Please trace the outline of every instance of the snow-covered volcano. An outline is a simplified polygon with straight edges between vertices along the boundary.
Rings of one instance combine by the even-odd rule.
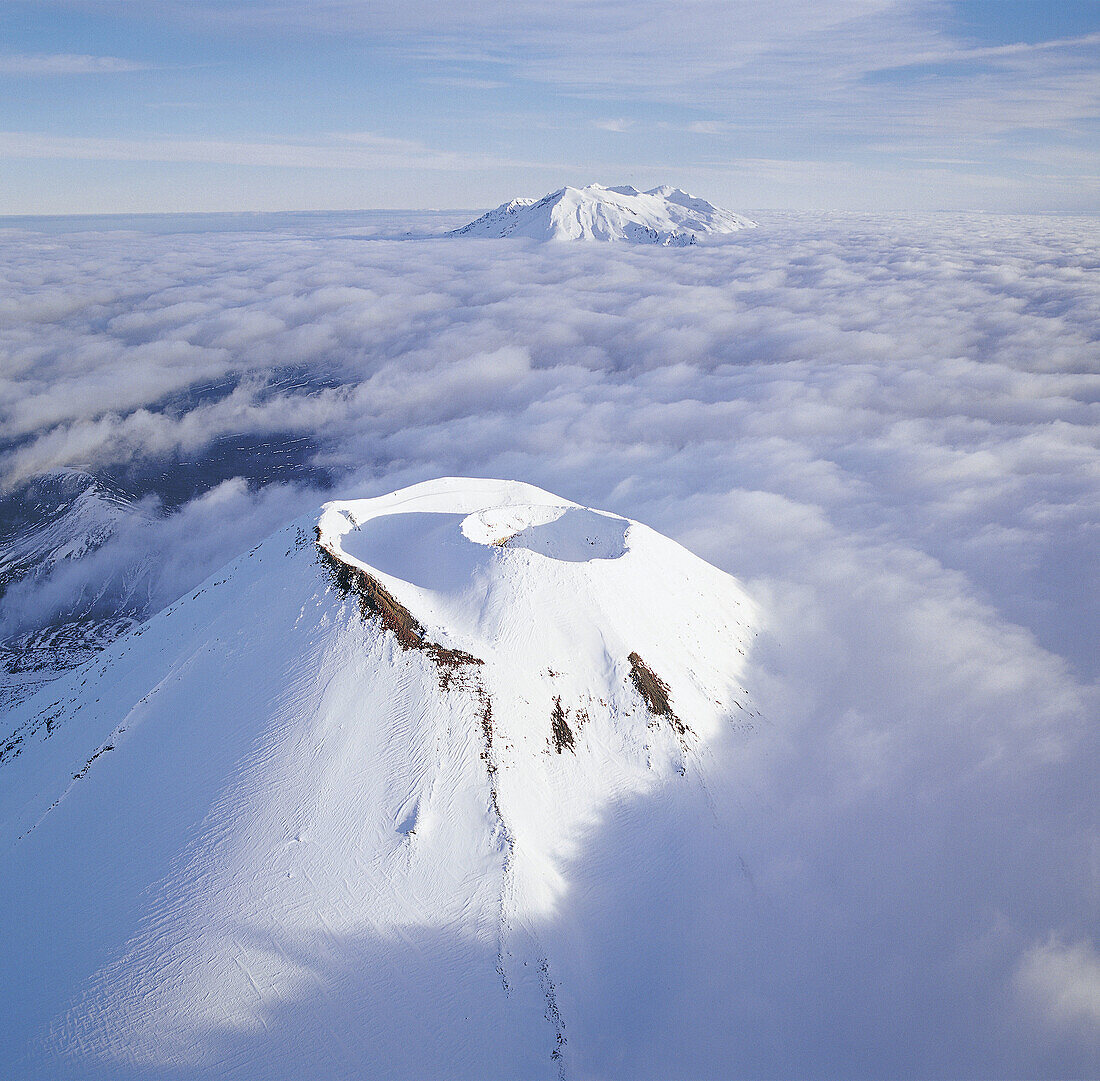
[[[682,1021],[718,1027],[732,979],[715,952],[711,972],[679,963],[681,941],[724,941],[734,930],[677,891],[667,860],[691,859],[693,835],[718,828],[705,777],[716,741],[745,725],[753,711],[741,681],[755,610],[736,581],[647,527],[514,482],[445,479],[377,498],[333,503],[281,531],[14,712],[14,735],[0,746],[0,1075],[24,1078],[578,1077],[614,1075],[624,1041],[652,1049],[655,1072],[669,1070],[667,1028]],[[723,1044],[709,1041],[680,1061],[685,1076],[712,1073]],[[642,974],[659,969],[662,1017],[648,1021],[657,992]]]
[[[594,184],[581,188],[565,187],[540,199],[513,199],[449,235],[458,236],[491,237],[523,237],[543,240],[626,241],[674,246],[691,245],[701,236],[731,233],[756,226],[754,222],[673,187],[663,186],[642,193],[630,186],[610,187]]]

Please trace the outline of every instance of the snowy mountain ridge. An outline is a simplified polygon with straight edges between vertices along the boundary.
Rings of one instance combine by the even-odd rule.
[[[608,986],[648,951],[694,1019],[720,1001],[705,989],[728,972],[679,971],[644,928],[666,925],[668,875],[652,872],[653,837],[671,832],[689,853],[692,836],[716,823],[705,779],[714,742],[750,727],[753,709],[742,681],[756,610],[736,581],[647,527],[516,482],[444,479],[372,499],[338,501],[282,530],[17,710],[0,767],[0,904],[18,932],[0,938],[0,1068],[20,1078],[192,1078],[589,1076],[613,1074],[614,1052],[603,1035],[607,1010],[633,991]],[[632,916],[615,903],[588,905],[607,891],[630,898]],[[682,1064],[694,1074],[708,1071],[702,1060]],[[596,950],[612,953],[590,971]]]
[[[0,500],[0,594],[10,606],[13,596],[49,591],[52,576],[62,574],[68,565],[99,550],[120,528],[147,517],[144,511],[121,493],[87,473],[69,469],[43,474],[16,492]],[[0,634],[0,708],[14,704],[62,671],[83,663],[107,643],[134,625],[141,606],[141,593],[148,588],[148,568],[132,560],[95,591],[82,590],[58,616],[43,626],[19,627],[14,634]]]
[[[670,186],[663,186],[642,192],[631,186],[608,187],[592,184],[582,188],[564,187],[539,199],[513,199],[447,235],[477,237],[523,237],[546,241],[622,241],[670,246],[690,246],[700,237],[731,233],[756,226],[755,222]]]

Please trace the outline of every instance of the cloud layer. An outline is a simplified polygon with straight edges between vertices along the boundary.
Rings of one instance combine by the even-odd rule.
[[[445,240],[366,240],[351,217],[266,233],[2,233],[0,475],[8,489],[47,469],[71,465],[103,473],[177,512],[135,524],[72,575],[90,582],[139,557],[155,566],[154,602],[170,600],[284,520],[337,491],[368,495],[443,473],[513,477],[650,523],[746,581],[769,615],[752,663],[762,723],[728,766],[742,806],[746,874],[718,892],[745,935],[731,933],[731,958],[745,997],[729,1006],[731,1023],[746,1024],[745,1071],[760,1075],[1085,1075],[1098,1061],[1086,1031],[1095,980],[1095,886],[1088,862],[1096,815],[1087,796],[1096,766],[1097,531],[1100,527],[1098,223],[1084,219],[766,215],[752,235],[684,251]],[[20,618],[47,615],[24,596]]]

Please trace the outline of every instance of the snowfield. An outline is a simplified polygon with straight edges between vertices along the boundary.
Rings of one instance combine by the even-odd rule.
[[[540,199],[514,199],[451,233],[452,236],[489,237],[522,237],[545,241],[624,241],[679,247],[694,244],[700,236],[727,234],[756,227],[756,223],[675,188],[665,185],[642,193],[630,186],[612,187],[594,184],[581,188],[567,186]]]
[[[743,681],[757,611],[736,581],[643,525],[568,502],[525,483],[446,479],[377,498],[334,502],[281,531],[26,705],[0,771],[0,904],[9,928],[0,945],[0,1068],[20,1078],[614,1077],[620,1039],[668,1069],[665,1027],[688,1018],[722,1022],[715,987],[735,990],[720,947],[729,929],[716,922],[710,968],[684,970],[669,958],[682,934],[699,946],[697,917],[708,898],[676,895],[676,919],[666,908],[677,885],[654,871],[678,837],[677,863],[729,813],[707,789],[715,748],[751,729],[755,710]],[[658,965],[670,1010],[654,1028],[641,1028],[628,1002],[609,998],[606,980],[637,971],[638,963]],[[716,1045],[702,1044],[678,1066],[693,1077],[721,1069]],[[737,872],[733,850],[706,871],[720,879]],[[66,867],[69,887],[42,892],[40,882]],[[612,825],[615,845],[594,843]]]

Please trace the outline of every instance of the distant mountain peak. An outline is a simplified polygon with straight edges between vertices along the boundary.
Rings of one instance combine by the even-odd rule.
[[[756,223],[667,184],[642,193],[630,185],[611,187],[594,183],[582,188],[567,186],[538,199],[515,198],[448,235],[499,238],[520,237],[549,241],[621,241],[683,247],[696,243],[699,237],[727,234],[755,227]]]

